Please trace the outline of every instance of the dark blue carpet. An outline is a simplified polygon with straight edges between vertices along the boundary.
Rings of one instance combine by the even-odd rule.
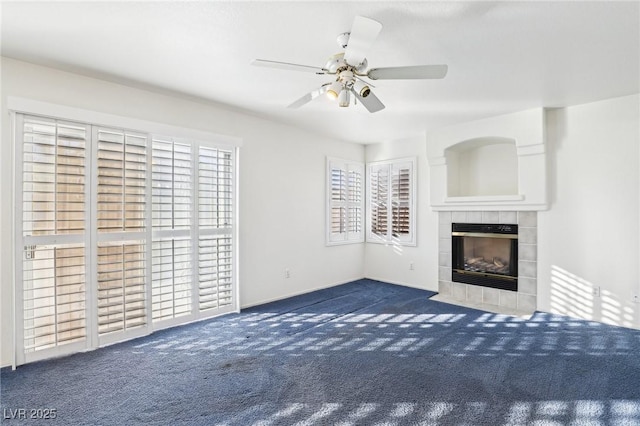
[[[57,408],[57,419],[42,424],[280,425],[640,425],[640,331],[577,320],[538,312],[528,321],[428,300],[434,293],[367,280],[359,281],[248,309],[243,312],[169,330],[99,350],[19,367],[16,371],[1,370],[2,414],[17,408]],[[15,424],[19,421],[4,419],[2,423]]]

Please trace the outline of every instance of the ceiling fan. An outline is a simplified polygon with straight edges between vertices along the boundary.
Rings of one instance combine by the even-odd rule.
[[[252,65],[304,72],[312,72],[319,75],[332,75],[336,76],[334,81],[326,83],[292,103],[288,108],[298,108],[324,94],[333,99],[337,99],[340,107],[349,107],[351,94],[372,113],[382,110],[386,107],[371,91],[372,84],[367,82],[364,78],[372,80],[397,79],[440,79],[445,77],[448,69],[447,65],[428,65],[374,68],[367,71],[368,63],[365,55],[382,29],[382,24],[372,19],[360,16],[355,16],[351,31],[340,34],[337,38],[338,43],[345,51],[331,56],[324,67],[317,67],[284,62],[259,59],[252,60]]]

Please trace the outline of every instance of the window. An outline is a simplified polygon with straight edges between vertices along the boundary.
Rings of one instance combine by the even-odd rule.
[[[337,159],[327,158],[327,245],[331,245],[364,242],[363,221],[364,211],[364,164]]]
[[[236,310],[234,259],[235,247],[235,147],[209,142],[156,136],[151,134],[16,113],[16,180],[23,191],[17,191],[18,211],[15,234],[19,236],[16,252],[17,344],[17,364],[92,348],[149,333],[156,329]]]
[[[403,245],[416,245],[415,230],[415,158],[397,160],[372,163],[368,164],[368,184],[367,197],[368,201],[367,220],[367,242],[382,243],[391,243]]]

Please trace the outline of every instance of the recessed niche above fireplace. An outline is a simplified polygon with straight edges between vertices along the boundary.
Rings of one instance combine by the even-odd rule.
[[[491,210],[504,211],[547,210],[547,200],[544,110],[540,108],[439,129],[427,135],[427,152],[430,174],[430,203],[434,211],[476,211]]]

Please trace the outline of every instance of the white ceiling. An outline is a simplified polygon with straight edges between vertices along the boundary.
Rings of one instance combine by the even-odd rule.
[[[369,143],[410,137],[440,126],[537,107],[560,107],[640,92],[640,2],[624,2],[258,2],[173,2],[22,2],[2,4],[2,55],[146,88],[161,89],[217,103],[349,141]],[[340,51],[335,39],[338,34],[349,30],[356,14],[380,21],[384,27],[367,57],[371,67],[435,64],[449,64],[449,73],[444,80],[377,80],[374,91],[387,108],[372,115],[361,105],[342,108],[322,97],[294,111],[285,107],[308,92],[331,80],[331,76],[250,66],[251,59],[259,58],[323,67],[328,57]]]

